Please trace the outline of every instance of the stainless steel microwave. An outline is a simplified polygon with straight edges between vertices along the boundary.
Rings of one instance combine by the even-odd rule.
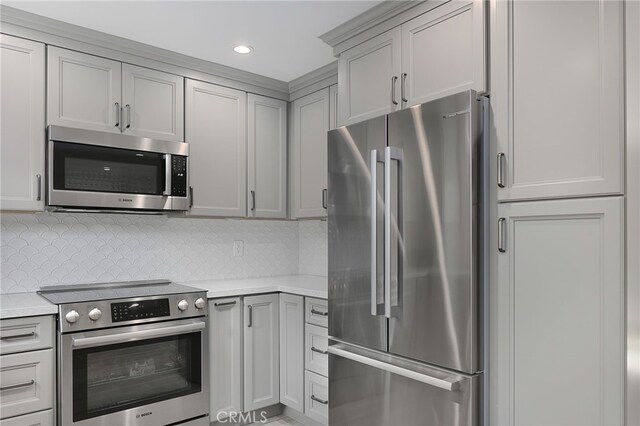
[[[153,212],[176,211],[187,211],[190,206],[190,196],[188,176],[189,147],[187,143],[157,140],[147,138],[56,126],[49,126],[47,148],[47,206],[52,210],[127,211]]]

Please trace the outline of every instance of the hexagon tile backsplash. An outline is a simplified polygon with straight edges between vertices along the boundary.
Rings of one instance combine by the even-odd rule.
[[[299,234],[297,222],[175,218],[156,216],[72,213],[3,214],[0,218],[0,259],[0,293],[35,291],[41,286],[50,285],[166,278],[181,281],[295,274],[301,269],[299,263]],[[244,257],[233,257],[233,240],[244,240]],[[316,267],[306,261],[304,270],[320,270]]]

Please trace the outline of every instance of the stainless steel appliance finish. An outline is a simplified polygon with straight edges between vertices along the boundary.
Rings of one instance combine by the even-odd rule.
[[[189,144],[125,135],[56,126],[48,126],[47,168],[47,205],[51,210],[66,211],[90,210],[107,211],[139,211],[143,212],[186,211],[190,205],[189,197],[188,166]],[[116,162],[108,162],[109,158],[103,152],[128,153],[129,173],[109,181],[109,171]],[[68,158],[60,161],[55,160],[57,147],[62,145],[69,146],[76,146],[96,161],[87,166],[87,158],[71,158],[75,163],[70,162]],[[154,178],[154,188],[147,191],[131,189],[140,186],[143,167],[149,170],[148,174]],[[69,182],[70,173],[75,172],[78,180],[85,183],[79,187],[73,188],[62,187],[61,181]],[[148,158],[152,155],[162,160],[151,166],[147,164]],[[86,182],[97,181],[93,187]],[[111,176],[117,171],[113,169]]]
[[[59,305],[58,348],[58,423],[66,425],[125,425],[140,426],[164,424],[208,424],[209,403],[207,309],[206,291],[162,280],[47,287],[39,292],[42,296]]]
[[[478,99],[475,92],[468,91],[329,132],[328,156],[329,160],[329,334],[332,341],[330,348],[330,424],[457,425],[474,425],[483,423],[484,333],[486,304],[483,235],[486,224],[483,188],[487,173],[483,116],[488,110],[485,99]],[[458,378],[451,387],[442,381],[442,374]]]

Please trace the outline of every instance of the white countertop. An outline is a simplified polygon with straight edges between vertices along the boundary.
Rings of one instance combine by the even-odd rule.
[[[265,293],[281,292],[324,299],[328,299],[328,282],[327,277],[306,275],[292,275],[288,276],[281,276],[234,279],[224,279],[182,282],[177,283],[204,289],[208,291],[207,295],[209,299],[217,298]]]
[[[328,298],[327,277],[304,275],[291,275],[287,276],[262,277],[237,279],[222,279],[184,282],[177,283],[187,285],[207,290],[207,298],[216,298],[247,295],[264,293],[281,292],[324,299]],[[9,294],[0,294],[0,319],[9,318],[57,314],[58,307],[35,293],[11,293]]]
[[[11,293],[9,294],[0,294],[0,319],[19,317],[58,314],[58,307],[40,296],[36,293]]]

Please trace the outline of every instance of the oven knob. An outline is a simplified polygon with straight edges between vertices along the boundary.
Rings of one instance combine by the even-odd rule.
[[[88,315],[91,320],[96,321],[100,319],[102,315],[102,313],[99,308],[95,308],[91,310]]]
[[[72,310],[65,315],[65,318],[68,323],[75,323],[80,317],[79,313],[77,311],[73,310]]]
[[[206,306],[206,302],[203,298],[199,298],[195,300],[195,303],[194,303],[197,309],[202,309]]]
[[[182,311],[184,311],[188,309],[189,305],[187,301],[183,299],[178,302],[178,309]]]

